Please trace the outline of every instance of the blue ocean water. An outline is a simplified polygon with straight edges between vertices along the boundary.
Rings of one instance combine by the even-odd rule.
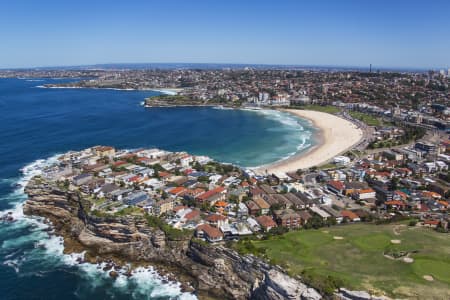
[[[145,108],[140,105],[144,98],[158,93],[150,91],[128,91],[89,89],[48,89],[36,87],[43,84],[65,81],[61,79],[28,80],[20,79],[0,79],[0,213],[12,210],[18,221],[13,223],[0,223],[0,299],[166,299],[193,298],[188,294],[183,294],[176,283],[167,284],[152,270],[142,270],[129,279],[122,277],[114,281],[91,264],[76,265],[76,256],[62,255],[62,241],[43,230],[45,226],[38,220],[23,217],[20,204],[26,199],[22,189],[15,184],[24,182],[35,173],[33,166],[45,164],[51,157],[69,150],[77,150],[99,144],[125,148],[156,147],[171,151],[187,151],[194,154],[207,155],[219,161],[250,167],[273,162],[308,148],[313,144],[313,126],[308,122],[280,112],[268,111],[223,110],[211,108]]]

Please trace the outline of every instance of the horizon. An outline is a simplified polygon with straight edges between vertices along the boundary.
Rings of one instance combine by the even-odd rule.
[[[450,21],[445,13],[450,10],[450,3],[440,0],[429,3],[417,0],[411,1],[400,0],[393,3],[385,0],[374,3],[362,3],[354,0],[338,1],[323,0],[312,3],[285,0],[280,2],[260,1],[213,3],[202,1],[191,3],[175,0],[160,2],[135,1],[131,4],[117,4],[101,0],[90,2],[63,3],[48,0],[39,2],[27,1],[0,4],[0,29],[2,45],[0,52],[0,69],[12,69],[122,64],[160,63],[213,64],[281,65],[349,68],[367,68],[371,63],[374,69],[448,69],[450,65],[450,41],[444,37],[450,36]]]
[[[264,70],[264,69],[309,70],[332,71],[348,71],[367,72],[371,66],[372,72],[420,72],[446,70],[447,72],[447,67],[437,67],[433,68],[423,67],[398,67],[376,66],[370,64],[366,66],[336,65],[312,65],[290,64],[247,63],[226,63],[204,62],[193,63],[189,62],[132,62],[128,63],[124,62],[119,62],[115,63],[102,63],[75,65],[55,65],[39,66],[0,68],[0,71],[15,71],[64,69],[71,70],[75,69],[86,70],[108,70],[116,68],[120,70],[134,69],[135,70],[167,69],[216,69],[230,68],[235,70],[247,67]]]

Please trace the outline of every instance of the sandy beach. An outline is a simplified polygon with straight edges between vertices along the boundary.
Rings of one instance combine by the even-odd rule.
[[[331,114],[315,111],[306,110],[284,109],[283,111],[290,113],[302,118],[310,120],[319,131],[316,140],[318,139],[317,145],[312,148],[307,152],[298,154],[281,161],[254,169],[257,173],[262,174],[266,172],[282,176],[286,173],[319,165],[326,162],[334,157],[343,153],[361,140],[363,136],[363,132],[356,125],[349,121]]]

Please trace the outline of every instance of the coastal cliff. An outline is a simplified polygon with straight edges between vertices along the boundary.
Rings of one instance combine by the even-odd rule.
[[[199,298],[220,299],[320,299],[321,295],[315,290],[305,285],[298,279],[291,278],[279,268],[271,266],[260,259],[252,256],[242,256],[233,250],[222,246],[216,246],[193,240],[189,237],[170,238],[160,229],[149,226],[145,219],[138,217],[99,217],[89,214],[89,202],[85,201],[77,192],[67,191],[40,178],[32,178],[24,190],[29,197],[23,208],[25,214],[43,217],[51,222],[56,234],[64,237],[65,253],[85,251],[85,260],[94,263],[112,261],[119,266],[128,263],[135,265],[152,265],[162,272],[170,272],[177,274],[175,279],[185,284],[190,284],[198,294]]]

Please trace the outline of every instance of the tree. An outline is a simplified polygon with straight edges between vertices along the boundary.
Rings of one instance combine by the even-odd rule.
[[[390,184],[390,190],[394,191],[398,189],[399,178],[395,177],[391,179]]]
[[[322,218],[320,216],[316,215],[315,215],[310,219],[309,223],[311,224],[312,228],[317,229],[324,226],[324,222]]]
[[[239,199],[238,196],[234,195],[230,195],[229,198],[229,202],[234,203],[238,203]]]
[[[207,176],[199,176],[198,179],[199,182],[209,183],[209,177]]]

